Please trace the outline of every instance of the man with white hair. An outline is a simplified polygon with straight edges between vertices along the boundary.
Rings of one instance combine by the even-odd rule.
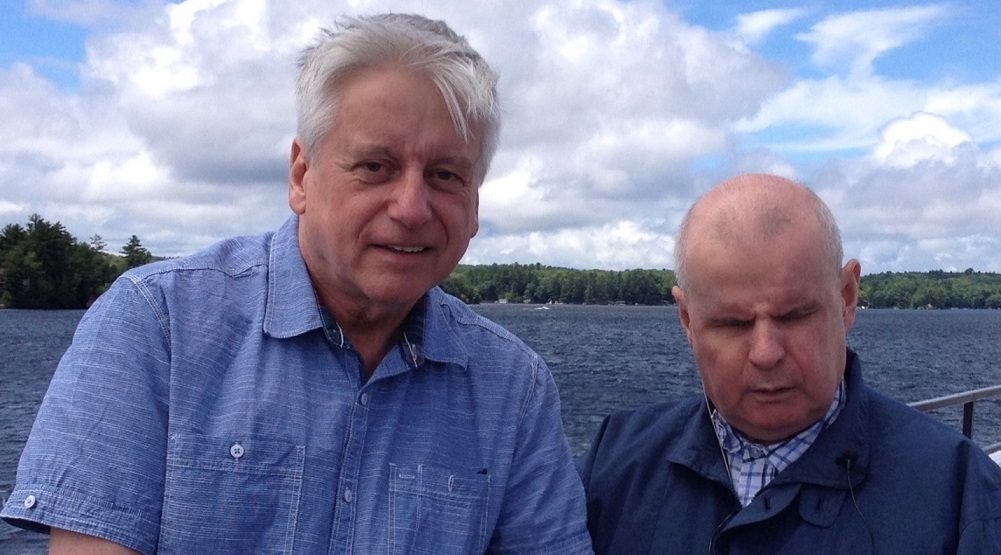
[[[582,491],[563,430],[557,389],[545,362],[525,344],[436,287],[452,272],[478,229],[478,192],[496,148],[499,126],[495,73],[469,44],[444,23],[412,15],[390,14],[349,20],[338,31],[326,31],[302,54],[297,94],[298,131],[290,154],[289,203],[294,213],[276,233],[228,240],[192,256],[145,266],[124,274],[85,315],[44,399],[19,466],[16,486],[1,516],[16,526],[51,532],[51,553],[540,553],[590,553]]]

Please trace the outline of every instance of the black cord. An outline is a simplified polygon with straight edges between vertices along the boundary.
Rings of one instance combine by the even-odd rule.
[[[844,461],[846,472],[846,477],[848,484],[849,490],[853,504],[862,522],[865,529],[869,536],[872,548],[871,553],[876,554],[876,544],[874,535],[866,519],[860,509],[854,491],[850,472],[851,466],[855,458],[855,453],[849,452],[844,454],[842,458]]]

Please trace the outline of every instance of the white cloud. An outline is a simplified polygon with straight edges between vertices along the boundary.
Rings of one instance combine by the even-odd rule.
[[[881,9],[853,12],[831,16],[814,25],[809,32],[800,34],[798,38],[814,46],[813,62],[821,67],[846,68],[853,75],[865,75],[871,73],[874,60],[887,52],[921,38],[922,34],[948,15],[946,7],[941,5],[926,5],[910,7]]]
[[[955,146],[971,142],[970,136],[964,132],[953,127],[944,119],[938,116],[921,112],[907,118],[903,118],[892,121],[882,130],[881,139],[873,151],[873,156],[884,165],[896,167],[911,168],[923,161],[936,160],[951,164],[956,160]]]
[[[761,42],[777,28],[788,24],[805,15],[806,11],[802,9],[768,9],[738,15],[734,32],[744,43],[755,44]]]
[[[484,237],[477,238],[471,246],[463,262],[470,264],[481,264],[495,262],[508,263],[534,261],[545,261],[545,265],[618,270],[638,267],[632,262],[640,257],[647,261],[644,268],[673,268],[673,238],[662,221],[643,221],[621,220],[597,226]]]
[[[890,52],[915,64],[908,46],[934,39],[933,26],[962,12],[941,4],[829,14],[817,10],[769,9],[722,18],[736,27],[714,30],[691,23],[656,0],[445,1],[441,0],[387,0],[272,2],[261,0],[191,0],[174,4],[103,0],[35,0],[32,13],[90,26],[79,90],[64,91],[23,62],[0,69],[0,225],[25,222],[32,211],[61,222],[79,238],[101,234],[114,252],[134,233],[159,256],[189,253],[227,236],[272,230],[288,215],[286,186],[289,145],[294,134],[293,81],[297,54],[321,25],[329,25],[341,14],[412,10],[445,19],[474,44],[499,71],[504,123],[501,148],[481,192],[481,234],[471,243],[467,263],[515,262],[615,269],[671,267],[674,228],[691,202],[714,183],[738,171],[768,171],[808,182],[831,204],[845,231],[846,251],[860,253],[867,271],[929,269],[945,265],[1001,272],[1001,75],[970,82],[884,74],[876,61]],[[799,65],[800,52],[777,59],[776,48],[795,36],[814,51],[809,65]],[[724,10],[726,6],[705,4],[689,10]]]

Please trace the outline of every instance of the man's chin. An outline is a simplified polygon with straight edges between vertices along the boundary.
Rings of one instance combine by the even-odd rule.
[[[381,283],[377,286],[368,288],[367,295],[372,302],[389,306],[397,306],[409,308],[425,295],[428,290],[434,286],[416,283],[412,280],[401,279]]]

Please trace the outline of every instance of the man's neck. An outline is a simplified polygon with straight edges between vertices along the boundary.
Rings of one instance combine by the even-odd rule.
[[[365,378],[371,377],[375,370],[392,348],[401,339],[409,315],[413,308],[414,304],[408,306],[398,305],[389,307],[357,306],[352,307],[345,303],[334,303],[321,298],[321,302],[328,309],[342,332],[362,358],[365,370]]]

